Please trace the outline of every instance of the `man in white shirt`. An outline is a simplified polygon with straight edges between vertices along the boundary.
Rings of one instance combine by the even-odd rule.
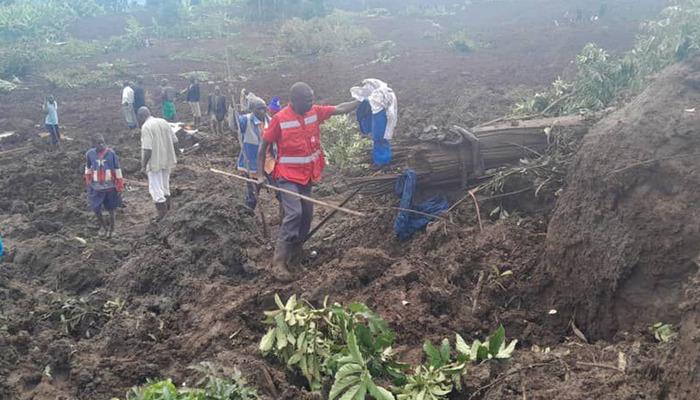
[[[125,81],[123,85],[122,98],[122,107],[123,113],[129,129],[137,129],[137,121],[136,114],[134,110],[134,91],[132,87],[133,86],[131,82],[127,82]]]
[[[149,192],[155,204],[158,213],[157,221],[162,220],[170,208],[170,174],[177,162],[175,147],[178,140],[175,134],[166,120],[153,117],[147,107],[141,107],[138,111],[138,117],[141,124],[141,146],[142,150],[141,171],[147,174],[149,183]]]

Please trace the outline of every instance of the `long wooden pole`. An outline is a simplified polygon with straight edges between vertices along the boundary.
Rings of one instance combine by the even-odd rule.
[[[361,217],[366,217],[366,214],[360,212],[317,200],[307,196],[302,195],[292,191],[263,183],[262,186],[275,191],[280,192],[294,196],[306,201],[328,208],[349,214]],[[230,177],[243,181],[256,184],[259,182],[254,179],[246,178],[242,176],[212,168],[209,170],[214,173]]]
[[[318,230],[322,227],[336,214],[338,210],[334,210],[329,214],[315,227],[307,234],[306,238],[304,238],[304,242],[308,241]],[[346,204],[358,193],[359,193],[362,188],[361,186],[354,190],[351,194],[342,201],[339,206],[342,207]]]

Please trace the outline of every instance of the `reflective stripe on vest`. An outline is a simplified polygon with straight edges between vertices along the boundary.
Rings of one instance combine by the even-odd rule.
[[[280,122],[280,128],[284,130],[285,129],[290,129],[302,127],[298,120],[294,120],[290,121]]]
[[[317,122],[318,118],[316,114],[309,116],[304,119],[305,124],[309,125],[314,123]]]
[[[313,162],[318,159],[321,154],[321,150],[316,150],[312,155],[308,156],[297,157],[293,156],[283,156],[279,158],[278,162],[281,164],[307,164]]]

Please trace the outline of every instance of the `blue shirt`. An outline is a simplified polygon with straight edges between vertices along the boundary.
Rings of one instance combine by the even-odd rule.
[[[262,126],[264,130],[264,123],[257,118],[254,114],[249,114],[247,115],[239,116],[240,136],[243,146],[239,155],[238,164],[238,168],[239,170],[251,173],[257,173],[257,158],[259,146],[263,132],[261,128]],[[249,130],[248,123],[249,119],[253,124]]]
[[[57,102],[52,103],[46,102],[46,108],[47,116],[46,114],[45,124],[50,125],[58,125],[57,106]]]

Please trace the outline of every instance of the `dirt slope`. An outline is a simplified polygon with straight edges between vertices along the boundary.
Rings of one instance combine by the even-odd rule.
[[[700,191],[700,114],[696,108],[700,103],[700,60],[696,60],[669,68],[658,76],[650,87],[628,106],[600,122],[586,137],[569,178],[570,185],[558,204],[547,233],[546,250],[547,273],[551,278],[551,298],[573,311],[577,322],[593,337],[609,337],[620,331],[640,331],[658,321],[680,325],[680,342],[677,350],[678,358],[669,373],[673,381],[685,382],[675,395],[679,398],[695,398],[691,387],[699,385],[700,347],[698,343],[698,267],[700,260]]]

